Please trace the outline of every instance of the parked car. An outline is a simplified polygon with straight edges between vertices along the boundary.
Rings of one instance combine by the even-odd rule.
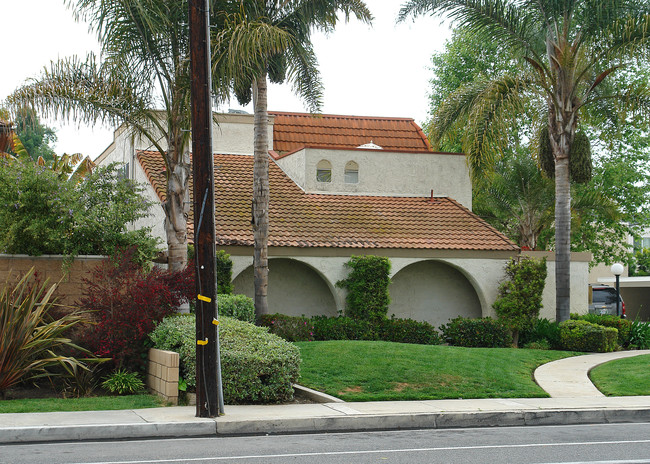
[[[604,314],[617,315],[616,298],[616,289],[605,285],[589,285],[589,313],[602,315]],[[625,304],[621,296],[619,294],[620,307],[619,305],[620,316],[624,318],[625,316]]]

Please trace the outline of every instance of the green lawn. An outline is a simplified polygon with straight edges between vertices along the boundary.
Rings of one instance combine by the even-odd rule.
[[[349,401],[413,400],[463,398],[502,398],[545,397],[549,396],[533,381],[533,369],[544,363],[577,354],[569,352],[503,348],[470,348],[359,341],[296,342],[301,351],[302,359],[300,384]]]
[[[589,375],[595,386],[604,394],[608,396],[619,396],[650,395],[650,355],[642,355],[608,362],[592,369]]]
[[[41,412],[70,411],[111,410],[136,409],[159,407],[164,405],[158,397],[146,394],[141,395],[113,396],[92,397],[63,399],[59,398],[27,399],[0,400],[0,413],[18,413]]]

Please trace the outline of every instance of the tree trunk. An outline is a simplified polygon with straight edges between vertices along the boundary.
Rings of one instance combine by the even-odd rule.
[[[167,175],[167,196],[163,206],[165,211],[165,227],[168,249],[168,263],[169,269],[175,271],[184,269],[187,264],[187,220],[189,212],[189,153],[180,140],[171,136],[167,156],[169,171]]]
[[[268,313],[267,293],[268,287],[268,221],[269,199],[269,188],[268,131],[267,90],[266,74],[265,72],[253,82],[254,110],[254,157],[252,219],[252,225],[254,237],[254,273],[255,309],[258,317]]]
[[[561,115],[558,121],[555,116],[555,111],[549,111],[549,128],[550,140],[555,160],[555,272],[556,294],[556,318],[557,322],[568,320],[570,316],[570,256],[571,244],[570,240],[571,232],[571,207],[569,158],[570,148],[575,130],[575,113],[567,112]],[[571,108],[571,104],[566,107]]]

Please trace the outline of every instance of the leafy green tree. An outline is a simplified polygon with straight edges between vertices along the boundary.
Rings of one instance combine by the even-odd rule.
[[[0,252],[36,256],[43,254],[61,254],[71,256],[82,254],[113,255],[119,248],[137,247],[140,263],[150,259],[155,255],[157,241],[150,236],[150,230],[146,228],[132,231],[127,230],[127,224],[147,216],[150,204],[141,195],[142,189],[129,180],[121,178],[118,167],[114,165],[99,168],[80,183],[63,182],[53,171],[33,163],[16,160],[0,160]]]
[[[362,0],[302,0],[290,1],[234,0],[226,2],[228,6],[220,21],[223,26],[215,37],[216,51],[213,55],[213,65],[223,82],[231,86],[240,103],[248,103],[253,98],[255,133],[254,148],[253,213],[255,306],[258,314],[268,314],[267,292],[268,282],[268,211],[269,207],[267,78],[276,84],[288,79],[293,85],[295,91],[309,106],[310,111],[319,112],[321,104],[322,88],[315,54],[311,41],[311,32],[316,29],[327,31],[333,30],[338,22],[338,14],[343,12],[346,22],[352,13],[360,20],[368,22],[373,18]]]
[[[649,93],[646,85],[616,88],[601,84],[626,66],[626,59],[639,51],[647,52],[650,29],[650,8],[646,2],[587,0],[578,2],[567,0],[516,1],[511,0],[410,0],[400,9],[400,20],[423,14],[446,14],[455,22],[470,28],[482,40],[500,42],[528,65],[527,71],[472,83],[451,95],[439,109],[433,121],[433,142],[437,144],[448,130],[457,129],[459,121],[467,122],[467,137],[463,144],[475,176],[491,164],[506,140],[502,135],[507,129],[508,116],[524,109],[523,103],[536,97],[538,112],[529,115],[532,119],[541,121],[548,128],[550,148],[555,167],[555,186],[556,320],[563,321],[569,319],[570,303],[570,241],[571,233],[569,157],[583,109],[598,103],[619,104],[618,109],[647,103]]]
[[[640,124],[629,124],[610,119],[612,115],[601,108],[596,108],[587,114],[583,125],[593,141],[593,175],[589,184],[572,184],[572,251],[591,251],[595,259],[591,263],[625,261],[629,258],[628,235],[637,235],[642,228],[647,226],[650,189],[647,166],[650,161],[650,147],[647,130],[640,129]],[[554,227],[553,218],[554,200],[553,183],[540,174],[537,160],[531,159],[530,149],[521,145],[520,139],[533,132],[528,110],[514,123],[509,145],[502,148],[502,154],[489,172],[473,177],[473,210],[522,247],[549,249],[553,246]],[[434,114],[447,96],[473,81],[496,76],[500,72],[515,72],[518,68],[512,54],[499,48],[494,42],[480,41],[464,28],[457,28],[441,52],[435,54],[432,58],[434,77],[431,81],[430,114]],[[627,77],[639,82],[650,80],[647,63],[639,57],[632,66],[633,72],[626,71]],[[462,129],[440,142],[444,151],[461,151]],[[430,131],[431,121],[424,125]]]
[[[512,330],[514,346],[518,346],[519,333],[523,330],[532,328],[537,321],[542,304],[542,296],[547,275],[546,259],[538,259],[525,257],[519,260],[511,259],[506,266],[506,272],[507,280],[502,283],[499,288],[499,295],[493,306],[501,322]]]
[[[51,145],[56,142],[57,138],[54,129],[42,124],[35,111],[29,108],[21,108],[16,113],[15,123],[16,129],[16,135],[20,140],[24,148],[35,161],[40,157],[44,159],[46,163],[51,163],[55,154],[54,150]]]
[[[178,1],[154,0],[69,0],[69,4],[77,18],[84,18],[98,37],[101,47],[101,60],[91,54],[84,59],[74,57],[56,61],[31,83],[22,87],[8,98],[14,108],[32,107],[41,110],[45,116],[74,118],[79,122],[124,124],[135,135],[143,136],[160,154],[166,166],[167,188],[163,206],[170,268],[177,271],[187,264],[187,219],[189,211],[189,189],[190,161],[189,157],[190,97],[188,6],[187,0]],[[210,10],[214,17],[221,2],[210,0]],[[212,88],[223,99],[222,89],[216,80]]]

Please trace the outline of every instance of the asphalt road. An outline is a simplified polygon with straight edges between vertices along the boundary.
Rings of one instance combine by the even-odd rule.
[[[650,463],[650,423],[622,424],[566,426],[517,427],[411,431],[239,437],[59,443],[0,446],[0,464],[62,464],[118,464],[239,463],[243,464],[310,463],[397,463],[401,464],[460,463],[466,464],[481,463]]]

